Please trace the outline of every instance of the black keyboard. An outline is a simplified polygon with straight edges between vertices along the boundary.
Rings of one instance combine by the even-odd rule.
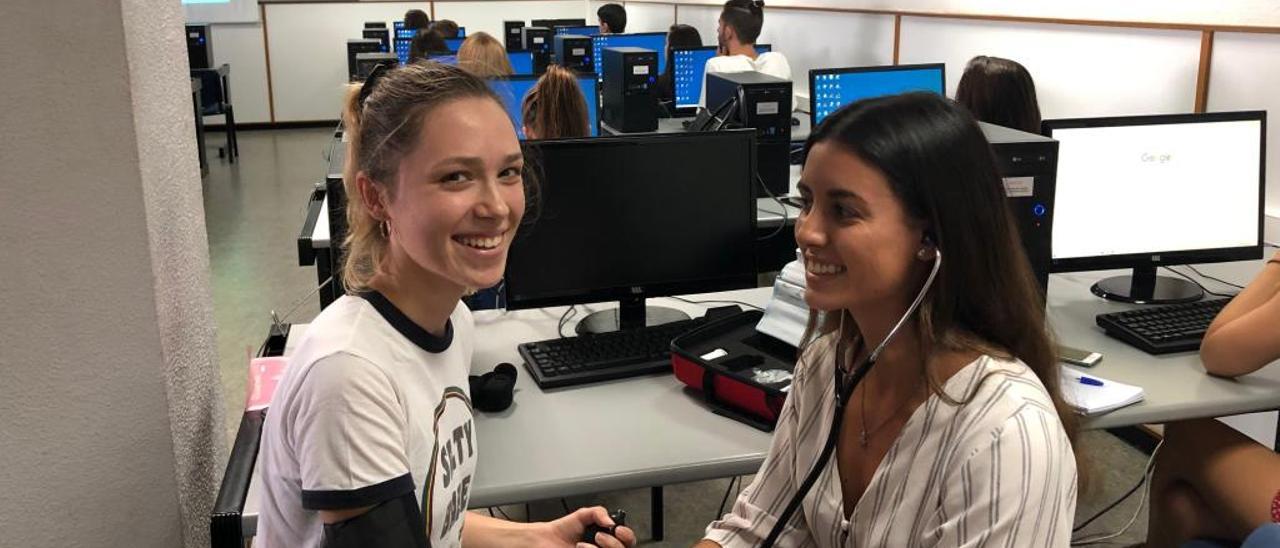
[[[1193,303],[1154,307],[1096,315],[1096,323],[1110,335],[1151,354],[1161,354],[1197,350],[1211,322],[1228,302],[1229,298],[1201,300]]]
[[[538,386],[544,389],[571,386],[671,371],[670,344],[673,339],[707,323],[704,317],[637,329],[556,339],[520,344],[518,350]]]

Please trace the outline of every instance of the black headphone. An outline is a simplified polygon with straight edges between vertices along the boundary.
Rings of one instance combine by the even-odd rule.
[[[497,365],[493,371],[479,375],[473,375],[469,377],[469,381],[472,405],[476,409],[487,412],[497,412],[504,411],[512,405],[514,388],[517,377],[517,370],[512,364],[503,362]]]

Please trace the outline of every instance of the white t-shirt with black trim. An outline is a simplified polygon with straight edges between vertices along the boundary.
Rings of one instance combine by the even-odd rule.
[[[321,547],[324,527],[317,511],[369,507],[413,492],[426,519],[427,535],[433,547],[459,546],[478,450],[468,386],[474,327],[470,311],[460,302],[452,313],[443,337],[436,337],[414,323],[380,293],[340,297],[315,318],[292,358],[268,410],[258,464],[263,483],[256,547]]]

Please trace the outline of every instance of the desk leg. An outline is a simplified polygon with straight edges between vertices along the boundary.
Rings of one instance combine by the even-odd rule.
[[[661,542],[664,538],[663,498],[663,486],[651,487],[651,532],[652,540]]]

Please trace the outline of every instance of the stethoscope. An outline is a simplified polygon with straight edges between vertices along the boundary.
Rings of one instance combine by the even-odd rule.
[[[857,385],[875,364],[879,356],[910,317],[918,308],[935,279],[942,262],[941,252],[935,244],[934,251],[935,259],[931,270],[921,289],[909,307],[892,328],[887,335],[868,356],[863,365],[848,373],[842,366],[843,353],[841,345],[844,330],[843,321],[845,313],[840,310],[841,318],[835,351],[835,367],[833,387],[835,392],[836,406],[829,435],[817,460],[761,545],[765,548],[772,548],[794,514],[799,508],[804,498],[816,482],[834,452],[837,443],[846,405]]]

